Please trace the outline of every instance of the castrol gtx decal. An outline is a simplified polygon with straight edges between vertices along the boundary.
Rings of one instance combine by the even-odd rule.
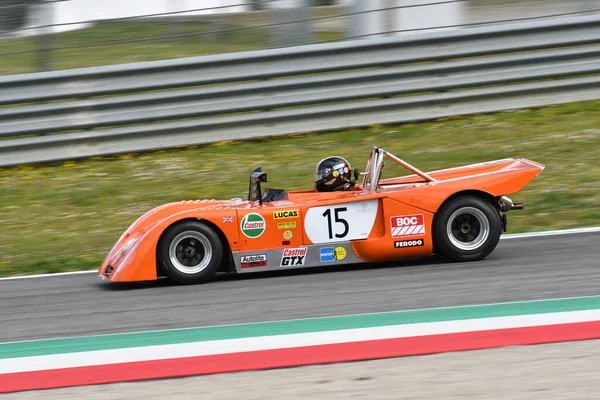
[[[306,255],[309,248],[303,247],[299,248],[287,248],[283,250],[282,259],[280,264],[282,267],[293,266],[303,266],[305,263]]]
[[[421,213],[420,215],[413,215],[397,216],[391,217],[391,233],[393,238],[399,237],[403,237],[421,235],[425,233],[424,217]]]

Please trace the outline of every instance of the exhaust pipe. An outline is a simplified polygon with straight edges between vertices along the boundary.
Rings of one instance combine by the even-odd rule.
[[[509,198],[505,196],[501,196],[498,202],[498,206],[501,212],[507,212],[511,210],[523,210],[523,203],[521,202],[514,202]]]
[[[512,206],[512,209],[515,210],[523,210],[524,207],[522,202],[514,202]]]

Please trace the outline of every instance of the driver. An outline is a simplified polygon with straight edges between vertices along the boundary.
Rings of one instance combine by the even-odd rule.
[[[355,183],[351,181],[351,167],[347,160],[341,157],[333,156],[322,159],[317,165],[315,173],[315,189],[319,192],[327,192],[352,190]],[[345,184],[349,184],[348,188]]]

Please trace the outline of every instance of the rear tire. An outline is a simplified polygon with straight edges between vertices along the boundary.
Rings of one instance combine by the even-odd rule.
[[[473,196],[464,196],[453,199],[443,206],[437,215],[433,230],[434,242],[436,246],[435,252],[453,261],[478,261],[489,255],[496,247],[499,241],[502,230],[502,224],[497,210],[489,203],[480,198]]]
[[[215,275],[221,265],[223,258],[223,245],[217,233],[205,224],[191,220],[174,224],[165,231],[159,242],[157,252],[157,260],[165,275],[171,280],[179,284],[194,284],[207,281]]]

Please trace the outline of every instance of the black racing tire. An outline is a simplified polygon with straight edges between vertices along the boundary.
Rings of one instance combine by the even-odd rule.
[[[465,195],[452,199],[441,208],[436,217],[433,228],[433,238],[435,246],[434,253],[453,261],[478,261],[486,257],[497,247],[502,231],[502,223],[498,211],[488,202],[478,197]]]
[[[158,244],[157,251],[157,260],[162,271],[171,281],[180,284],[195,284],[204,282],[212,278],[219,269],[223,260],[223,244],[215,231],[205,224],[194,220],[178,222],[165,230]]]

